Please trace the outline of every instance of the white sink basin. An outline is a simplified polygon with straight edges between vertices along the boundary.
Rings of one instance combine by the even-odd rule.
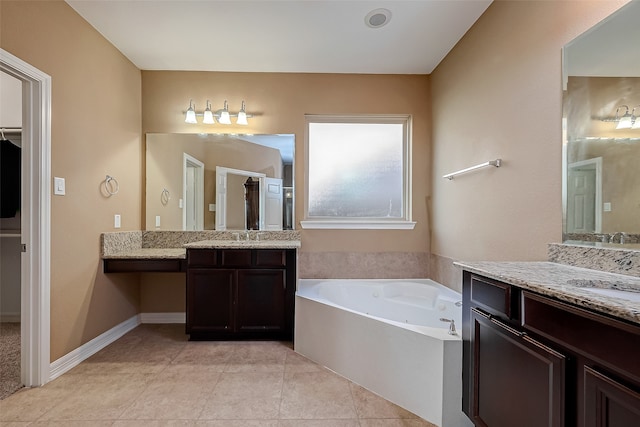
[[[640,292],[627,291],[615,289],[595,288],[581,288],[582,290],[601,295],[611,297],[623,299],[632,301],[636,302],[640,302]]]

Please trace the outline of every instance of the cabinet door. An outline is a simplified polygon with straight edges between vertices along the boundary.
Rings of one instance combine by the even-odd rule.
[[[235,270],[225,269],[189,269],[187,275],[187,308],[186,333],[213,332],[230,332],[234,331],[233,317],[234,295]]]
[[[605,375],[585,365],[584,378],[584,386],[585,406],[584,413],[585,427],[625,427],[640,426],[640,393],[633,390],[617,382]]]
[[[265,269],[238,270],[237,294],[237,326],[239,332],[255,332],[259,331],[268,332],[278,332],[283,330],[285,326],[285,298],[286,282],[284,269],[269,270]]]
[[[534,427],[553,426],[560,427],[564,425],[565,381],[565,358],[560,354],[474,307],[471,311],[473,362],[472,418],[476,426],[503,427]]]

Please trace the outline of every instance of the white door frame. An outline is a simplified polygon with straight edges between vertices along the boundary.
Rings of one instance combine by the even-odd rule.
[[[50,378],[50,227],[51,167],[51,77],[0,48],[0,70],[22,81],[23,110],[22,115],[22,163],[21,241],[26,247],[26,252],[22,253],[21,265],[21,378],[24,385],[28,387],[44,385]]]
[[[595,233],[601,233],[602,227],[602,157],[597,157],[568,164],[568,172],[572,169],[588,169],[595,170],[595,223]]]
[[[260,229],[263,229],[262,224],[262,219],[264,216],[264,196],[263,198],[264,180],[267,174],[256,172],[236,169],[219,166],[216,166],[216,231],[222,231],[227,230],[226,223],[227,192],[225,187],[224,193],[219,193],[218,186],[221,182],[227,183],[227,174],[232,174],[254,178],[258,178],[260,182],[260,198],[259,205]],[[225,225],[219,227],[220,220]]]
[[[183,192],[182,196],[183,200],[183,210],[182,214],[183,222],[182,230],[186,230],[187,222],[187,210],[186,206],[187,196],[187,169],[190,167],[195,169],[195,183],[194,188],[196,204],[196,216],[195,221],[197,230],[204,230],[204,171],[205,167],[204,163],[192,156],[186,153],[183,153]]]

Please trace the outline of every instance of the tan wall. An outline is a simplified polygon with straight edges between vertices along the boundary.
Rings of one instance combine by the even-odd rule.
[[[113,231],[114,213],[122,214],[122,230],[141,229],[141,145],[140,134],[141,112],[141,72],[63,1],[4,1],[0,2],[0,47],[51,76],[52,84],[51,175],[66,178],[66,196],[51,196],[51,361],[55,360],[137,313],[139,305],[138,276],[104,275],[100,259],[99,238],[101,232]],[[100,184],[108,173],[117,178],[120,188],[118,195],[108,198],[101,193]]]
[[[346,251],[428,251],[426,200],[429,183],[429,146],[430,138],[429,77],[422,75],[357,75],[305,74],[143,71],[143,118],[142,127],[144,133],[185,133],[212,132],[212,128],[202,124],[192,125],[184,123],[184,113],[192,98],[199,112],[209,98],[215,108],[227,98],[231,110],[236,112],[242,100],[246,100],[247,112],[259,114],[251,120],[248,127],[215,125],[218,132],[259,133],[294,133],[296,138],[295,157],[296,215],[295,227],[298,228],[303,213],[304,141],[305,122],[303,114],[351,114],[360,113],[383,114],[413,114],[413,217],[418,223],[414,231],[362,231],[302,230],[302,252]]]
[[[560,241],[562,230],[561,187],[561,120],[562,114],[561,47],[621,6],[625,1],[552,1],[495,1],[432,74],[433,143],[432,252],[432,272],[453,288],[459,287],[459,278],[451,265],[451,260],[546,260],[547,243]],[[503,168],[482,170],[451,181],[443,179],[441,175],[496,158],[503,158]]]
[[[299,222],[302,218],[304,194],[304,152],[305,114],[413,114],[413,219],[418,223],[412,231],[331,230],[301,230],[302,246],[300,250],[299,273],[303,277],[425,277],[428,273],[428,261],[429,242],[426,201],[429,187],[430,125],[429,76],[420,75],[359,75],[303,74],[142,71],[143,100],[143,133],[195,133],[199,132],[278,133],[295,134],[295,165],[296,229],[300,229]],[[189,104],[191,98],[201,112],[207,99],[211,100],[214,109],[221,107],[224,100],[228,99],[230,109],[236,112],[244,98],[249,113],[257,114],[245,128],[235,125],[224,126],[191,125],[184,123],[184,112]],[[177,279],[174,287],[166,286],[159,290],[145,284],[141,291],[144,308],[152,312],[185,310],[179,295],[185,291]],[[158,303],[146,303],[147,301],[175,301],[168,306]],[[164,295],[159,299],[158,292]]]

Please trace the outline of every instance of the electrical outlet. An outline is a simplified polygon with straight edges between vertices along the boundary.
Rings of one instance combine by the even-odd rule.
[[[161,218],[159,215],[155,217],[155,225],[156,227],[160,227],[161,222]]]
[[[114,228],[121,228],[121,215],[119,214],[115,214],[114,217]]]

